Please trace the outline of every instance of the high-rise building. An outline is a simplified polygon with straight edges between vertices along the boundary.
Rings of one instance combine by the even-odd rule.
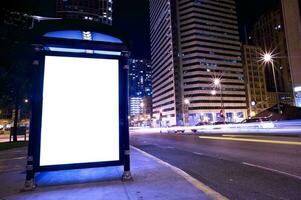
[[[274,61],[276,81],[277,81],[278,94],[276,94],[275,83],[273,77],[273,72],[271,66],[267,65],[265,69],[266,83],[267,91],[269,92],[270,100],[275,99],[277,104],[277,97],[281,103],[285,103],[294,104],[293,91],[290,62],[288,56],[288,50],[286,34],[285,26],[283,18],[283,13],[280,4],[276,7],[271,9],[262,15],[255,24],[253,28],[252,34],[252,38],[255,45],[263,48],[263,52],[273,52],[275,55]],[[276,98],[271,98],[274,96]]]
[[[237,119],[246,117],[247,108],[245,87],[243,69],[241,58],[241,47],[238,30],[235,1],[231,0],[150,0],[150,24],[151,46],[153,99],[153,113],[159,118],[164,117],[169,124],[184,124],[188,123],[193,124],[204,118],[210,121],[219,121],[221,110],[224,111],[228,121],[233,121]],[[215,78],[219,78],[221,84],[217,87],[213,84]],[[211,91],[216,89],[216,93]]]
[[[129,59],[129,96],[134,97],[138,97],[151,96],[152,94],[151,72],[151,68],[150,61],[143,59]]]
[[[301,55],[301,17],[300,13],[301,7],[301,0],[282,0],[282,9],[284,25],[286,36],[287,53],[288,59],[290,65],[291,77],[294,92],[295,104],[296,106],[301,107]]]
[[[243,57],[244,63],[243,63],[245,75],[245,81],[247,90],[248,108],[248,115],[252,117],[253,116],[261,112],[269,107],[268,100],[266,85],[265,80],[264,67],[263,63],[258,61],[258,58],[260,58],[262,51],[260,47],[248,45],[243,45]]]
[[[111,25],[112,23],[112,4],[113,4],[112,0],[57,0],[56,3],[56,16],[61,18],[70,19],[77,19],[93,21],[99,22]]]
[[[130,97],[129,100],[129,114],[130,116],[134,116],[143,114],[143,98],[141,97]]]
[[[130,107],[129,113],[131,116],[140,115],[151,115],[151,105],[152,88],[151,77],[151,66],[149,61],[144,59],[129,59],[129,91],[130,103],[129,107]]]

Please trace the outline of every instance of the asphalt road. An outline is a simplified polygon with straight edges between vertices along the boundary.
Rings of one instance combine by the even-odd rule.
[[[199,135],[194,135],[159,133],[150,133],[146,134],[140,133],[136,134],[131,134],[131,145],[136,147],[155,156],[164,161],[176,166],[230,199],[235,199],[246,200],[250,199],[255,200],[284,199],[301,200],[301,137],[261,136],[217,136],[206,138]]]

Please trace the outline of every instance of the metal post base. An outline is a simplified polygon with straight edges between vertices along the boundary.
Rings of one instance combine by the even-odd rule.
[[[34,180],[35,179],[29,179],[31,180],[26,180],[24,185],[24,189],[23,187],[22,191],[33,191],[36,187]]]
[[[122,176],[122,181],[124,182],[133,181],[133,178],[130,171],[124,171],[123,175]]]

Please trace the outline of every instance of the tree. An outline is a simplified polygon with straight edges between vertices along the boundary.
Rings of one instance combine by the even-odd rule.
[[[24,30],[24,28],[2,24],[0,36],[1,47],[0,48],[0,52],[3,57],[0,61],[0,108],[8,109],[15,112],[13,122],[13,141],[17,141],[17,131],[19,118],[19,114],[20,106],[26,96],[27,98],[30,93],[31,83],[31,70],[32,52],[30,42],[28,35],[28,31]]]

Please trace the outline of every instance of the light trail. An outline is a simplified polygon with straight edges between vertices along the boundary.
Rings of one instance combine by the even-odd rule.
[[[130,133],[138,133],[142,134],[155,133],[161,132],[162,133],[171,133],[184,131],[182,132],[187,133],[192,133],[192,130],[196,130],[197,133],[208,134],[286,134],[301,135],[301,120],[293,120],[289,121],[269,122],[242,123],[238,123],[218,125],[189,126],[161,127],[153,128],[134,127],[130,128]]]
[[[225,137],[221,137],[215,136],[217,137],[211,136],[199,136],[200,139],[204,139],[219,140],[234,141],[249,142],[264,143],[275,144],[292,145],[300,145],[301,147],[301,142],[288,141],[270,140],[255,139],[245,138],[235,138]]]

